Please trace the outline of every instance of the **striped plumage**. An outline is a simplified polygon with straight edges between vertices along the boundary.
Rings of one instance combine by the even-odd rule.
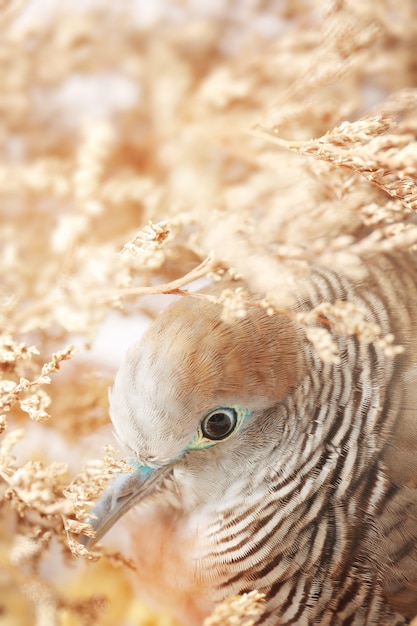
[[[394,332],[396,343],[404,346],[404,353],[388,357],[379,344],[359,342],[356,337],[333,334],[339,346],[340,364],[323,363],[297,323],[288,316],[279,314],[269,317],[260,309],[250,309],[246,317],[231,326],[219,320],[219,305],[184,297],[166,309],[155,321],[140,342],[133,346],[116,378],[111,398],[111,414],[117,435],[139,461],[140,487],[135,484],[127,502],[111,494],[98,507],[100,535],[125,509],[154,492],[175,515],[183,536],[190,536],[189,570],[183,577],[193,579],[213,603],[235,593],[257,589],[266,594],[266,609],[258,623],[268,625],[402,625],[417,612],[417,307],[417,265],[415,257],[400,252],[392,256],[378,256],[366,258],[367,278],[356,282],[327,268],[314,268],[309,276],[300,280],[299,312],[325,301],[350,300],[367,312],[367,319],[380,325],[383,334]],[[216,442],[193,438],[204,416],[217,407],[237,407],[243,416],[230,436]]]

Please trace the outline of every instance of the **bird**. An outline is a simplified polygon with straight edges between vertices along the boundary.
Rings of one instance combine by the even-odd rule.
[[[361,259],[364,275],[352,277],[346,272],[312,263],[308,273],[299,280],[293,305],[271,315],[259,306],[249,306],[244,317],[231,323],[222,319],[217,295],[225,285],[208,287],[209,298],[181,297],[162,310],[142,336],[129,349],[109,393],[110,415],[116,436],[129,456],[133,472],[115,479],[91,513],[97,541],[132,507],[143,517],[152,503],[175,526],[165,545],[178,540],[182,559],[171,578],[201,594],[205,610],[231,595],[247,593],[255,589],[265,595],[264,610],[255,623],[265,625],[398,626],[408,624],[417,613],[417,256],[413,252],[370,253]],[[318,319],[317,326],[325,327],[337,344],[339,359],[323,360],[296,315],[324,303],[351,302],[362,311],[367,322],[378,325],[382,334],[392,335],[403,350],[390,355],[382,344],[335,330],[327,318]],[[188,582],[180,581],[186,567]]]

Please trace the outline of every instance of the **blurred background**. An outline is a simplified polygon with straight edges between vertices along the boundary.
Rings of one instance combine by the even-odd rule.
[[[297,272],[312,260],[357,269],[357,246],[401,233],[415,206],[390,194],[388,184],[412,179],[416,171],[415,113],[417,78],[417,8],[414,0],[277,0],[126,0],[116,3],[102,1],[2,0],[0,10],[0,625],[174,624],[175,595],[143,603],[128,564],[129,531],[113,531],[106,543],[123,552],[88,561],[71,542],[71,521],[80,521],[117,462],[102,457],[104,444],[117,445],[112,436],[107,407],[107,390],[128,346],[138,337],[157,311],[173,298],[160,285],[179,280],[182,286],[214,269],[241,274],[251,287],[288,305]],[[325,152],[306,157],[308,142],[362,116],[364,125],[333,134],[329,140],[340,161]],[[216,261],[206,271],[195,271],[208,255]],[[395,116],[405,120],[394,133]],[[375,184],[368,173],[377,172]]]

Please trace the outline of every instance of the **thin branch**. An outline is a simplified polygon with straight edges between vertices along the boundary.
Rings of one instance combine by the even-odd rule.
[[[214,271],[220,267],[220,263],[215,261],[213,257],[209,255],[195,268],[183,276],[170,282],[154,286],[136,287],[130,287],[119,289],[116,293],[118,297],[150,295],[167,294],[180,294],[184,295],[189,292],[180,290],[182,287],[196,280],[205,276],[209,273]],[[114,300],[114,296],[110,299]]]

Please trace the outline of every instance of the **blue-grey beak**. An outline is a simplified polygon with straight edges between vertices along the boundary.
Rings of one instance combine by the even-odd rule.
[[[119,519],[136,504],[156,492],[158,487],[166,476],[172,471],[174,463],[169,463],[162,467],[155,469],[145,466],[139,466],[130,473],[120,475],[110,482],[109,487],[90,512],[86,522],[90,524],[95,531],[95,537],[80,536],[81,543],[87,547],[91,547],[104,536]]]

